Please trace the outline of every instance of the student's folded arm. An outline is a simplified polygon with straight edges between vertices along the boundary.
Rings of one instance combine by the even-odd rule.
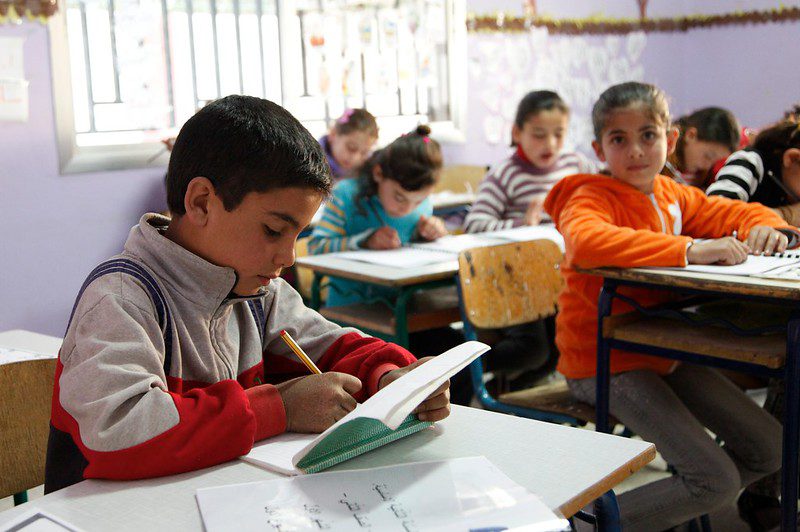
[[[84,478],[132,479],[174,474],[218,464],[249,452],[258,429],[257,417],[241,386],[234,380],[225,380],[180,394],[169,391],[164,370],[164,341],[152,308],[145,309],[121,297],[105,295],[77,319],[75,348],[60,360],[60,374],[57,382],[58,404],[54,407],[53,424],[56,429],[69,433],[88,463],[84,473]],[[277,407],[277,420],[285,425],[285,416],[277,390],[274,398],[261,398],[264,406]]]
[[[800,203],[793,204],[776,207],[773,210],[788,224],[795,227],[800,226]]]
[[[333,371],[351,374],[360,379],[363,385],[361,391],[354,396],[360,401],[376,392],[379,379],[386,372],[412,363],[417,359],[403,347],[366,335],[355,329],[340,327],[304,305],[299,295],[288,285],[282,283],[276,294],[267,321],[268,336],[274,338],[265,348],[265,372],[272,373],[279,372],[287,376],[293,369],[295,374],[308,374],[306,370],[276,333],[285,328],[322,372]]]
[[[774,211],[758,203],[747,203],[718,196],[707,197],[700,190],[692,187],[685,187],[682,210],[683,214],[683,232],[699,238],[719,238],[731,235],[734,229],[741,240],[746,239],[751,228],[758,225],[773,227],[788,235],[791,244],[796,243],[800,234]]]
[[[686,249],[691,237],[676,236],[645,229],[636,229],[615,225],[612,221],[611,206],[604,210],[601,204],[603,200],[594,196],[574,197],[561,214],[559,221],[559,230],[565,237],[568,261],[571,265],[582,268],[609,267],[682,266],[686,265]]]

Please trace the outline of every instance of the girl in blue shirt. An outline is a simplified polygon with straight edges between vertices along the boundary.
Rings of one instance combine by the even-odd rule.
[[[360,169],[358,179],[344,180],[337,184],[309,241],[309,251],[313,254],[362,249],[385,250],[398,248],[402,245],[417,240],[433,240],[447,234],[443,221],[432,215],[432,205],[428,197],[439,178],[442,162],[441,150],[438,143],[429,137],[429,126],[421,125],[413,131],[398,138],[385,148],[375,152]],[[360,302],[379,297],[390,298],[395,295],[392,290],[362,283],[330,277],[327,306],[337,306]]]

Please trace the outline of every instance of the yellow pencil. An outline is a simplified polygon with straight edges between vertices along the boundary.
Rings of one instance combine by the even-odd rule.
[[[303,351],[290,335],[287,331],[283,330],[279,333],[281,337],[295,354],[304,364],[310,371],[316,374],[323,374],[314,363]]]

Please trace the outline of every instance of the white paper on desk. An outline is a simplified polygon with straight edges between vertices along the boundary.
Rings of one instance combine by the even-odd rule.
[[[83,532],[79,528],[67,523],[52,515],[36,508],[22,514],[12,521],[3,525],[0,532]]]
[[[502,529],[526,526],[525,530],[563,530],[568,528],[567,521],[559,518],[534,495],[511,480],[484,457],[468,457],[435,462],[416,463],[361,470],[321,473],[311,476],[201,489],[196,496],[205,527],[210,532],[233,530],[324,530],[339,531],[359,529],[398,531],[418,530],[459,531],[471,529]]]
[[[412,248],[416,249],[446,252],[457,254],[467,249],[497,245],[507,243],[506,239],[492,237],[490,234],[483,233],[473,234],[448,235],[427,243],[414,244]]]
[[[518,242],[530,241],[542,239],[550,240],[556,243],[563,253],[565,250],[565,242],[563,237],[556,229],[554,225],[538,225],[536,226],[526,226],[484,233],[487,236]]]
[[[0,347],[0,365],[41,359],[49,359],[56,358],[57,354],[47,354],[35,353],[9,348]]]
[[[746,261],[740,264],[728,266],[724,265],[707,265],[691,264],[684,267],[651,267],[642,269],[655,270],[665,270],[688,271],[703,273],[709,273],[727,275],[743,275],[743,276],[763,274],[773,269],[798,264],[800,264],[800,259],[783,257],[771,256],[748,255]]]
[[[489,346],[480,342],[470,341],[455,347],[418,366],[380,390],[321,434],[307,434],[287,433],[270,438],[254,446],[248,454],[241,457],[241,459],[283,474],[296,475],[302,473],[295,466],[314,446],[341,426],[356,418],[365,417],[379,420],[392,430],[396,429],[411,412],[428,396],[449,378],[489,349]]]
[[[342,252],[331,254],[332,256],[384,266],[399,268],[411,268],[451,261],[455,259],[454,255],[437,251],[418,249],[407,247],[393,250],[365,250]]]

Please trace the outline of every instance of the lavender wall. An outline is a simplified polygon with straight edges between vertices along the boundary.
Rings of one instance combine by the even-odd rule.
[[[800,47],[790,45],[800,33],[800,22],[774,24],[737,26],[688,31],[684,33],[652,33],[646,35],[646,43],[640,55],[628,62],[630,78],[655,83],[669,94],[673,116],[678,116],[704,106],[715,105],[730,108],[745,126],[760,127],[778,119],[786,108],[800,100],[800,70],[792,67],[800,61]],[[546,52],[571,48],[576,55],[585,50],[607,51],[606,41],[620,38],[551,36],[544,42],[532,43],[529,35],[493,33],[470,34],[467,49],[470,65],[467,89],[468,99],[467,142],[463,145],[445,146],[446,162],[483,165],[497,162],[508,152],[507,143],[487,140],[486,123],[501,120],[508,131],[518,98],[528,90],[547,88],[570,94],[576,82],[585,79],[592,85],[593,98],[611,83],[616,81],[610,73],[602,79],[588,75],[586,65],[578,65],[565,77],[555,83],[548,83],[548,76],[537,68],[519,69],[510,64],[493,76],[484,71],[475,72],[474,64],[487,62],[488,54],[481,51],[490,46],[512,50],[531,48]],[[709,0],[701,2],[668,0],[649,0],[648,15],[652,17],[667,17],[682,14],[715,14],[741,10],[772,9],[780,4],[774,0]],[[566,18],[591,16],[598,13],[598,4],[589,0],[536,0],[539,14]],[[570,101],[573,111],[571,134],[574,148],[589,153],[588,119],[590,106],[580,101]],[[478,14],[504,11],[519,14],[521,1],[470,0],[469,10]],[[638,9],[634,0],[610,0],[602,3],[603,15],[634,18],[638,16]],[[498,105],[486,104],[487,88],[497,94]],[[530,63],[544,60],[533,49],[530,54]],[[620,58],[624,63],[626,38],[621,38]],[[800,6],[799,0],[782,3],[786,6]]]
[[[164,171],[132,171],[59,176],[57,147],[55,139],[47,28],[37,23],[24,23],[19,26],[0,26],[0,35],[25,37],[25,74],[30,83],[30,120],[26,123],[0,122],[0,265],[0,330],[23,328],[54,335],[62,335],[75,296],[85,276],[98,262],[119,251],[129,230],[137,221],[143,211],[164,209],[161,180]]]
[[[24,328],[55,335],[62,335],[75,294],[87,273],[102,259],[120,250],[129,229],[144,211],[163,209],[162,169],[59,176],[54,127],[47,28],[33,22],[18,26],[0,25],[0,36],[25,36],[25,74],[30,83],[31,116],[27,124],[0,123],[0,329]],[[642,78],[659,84],[672,96],[674,109],[678,114],[707,104],[722,104],[734,110],[748,125],[759,126],[777,117],[789,104],[800,99],[800,72],[793,66],[800,63],[800,48],[790,45],[800,29],[800,24],[790,24],[724,28],[689,32],[685,34],[650,34],[634,68],[641,68]],[[486,164],[499,160],[508,149],[501,143],[488,143],[484,135],[484,123],[492,114],[479,96],[495,89],[488,78],[470,78],[467,90],[470,100],[467,144],[445,148],[448,163]],[[677,13],[714,12],[775,7],[777,0],[708,0],[703,2],[650,0],[650,16],[672,16]],[[537,0],[539,11],[561,17],[587,16],[598,11],[598,3],[590,0]],[[513,47],[525,42],[525,37],[502,34],[470,35],[467,52],[473,57],[481,43]],[[468,0],[469,10],[481,13],[503,10],[519,14],[521,0]],[[610,0],[602,5],[607,16],[636,16],[634,0]],[[605,42],[604,37],[594,37],[583,42],[599,46]],[[513,114],[515,100],[497,102]],[[525,79],[521,79],[517,91],[526,87]],[[793,0],[785,5],[800,5],[800,0]]]

